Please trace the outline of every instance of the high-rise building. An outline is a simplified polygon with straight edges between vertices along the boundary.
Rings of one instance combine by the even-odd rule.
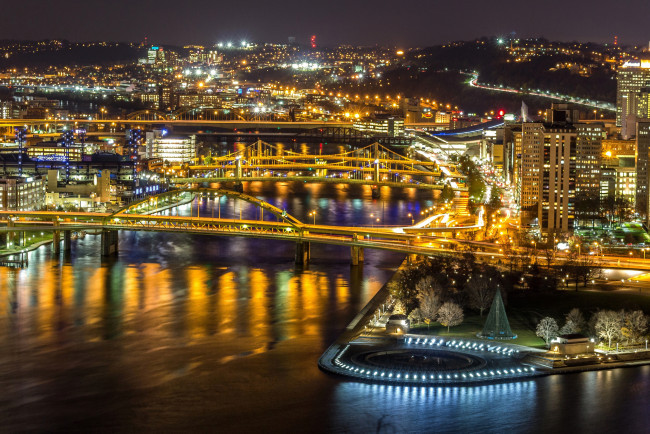
[[[649,216],[648,208],[650,201],[648,200],[649,184],[649,177],[648,165],[650,154],[650,119],[645,119],[637,122],[636,137],[636,210],[642,215]]]
[[[600,193],[601,203],[610,198],[623,198],[629,203],[631,208],[634,209],[636,200],[636,140],[622,140],[608,139],[602,141]]]
[[[536,218],[542,237],[550,237],[572,230],[574,226],[576,198],[577,162],[585,166],[586,173],[581,185],[584,191],[594,195],[597,201],[600,186],[598,174],[593,172],[599,169],[600,155],[593,158],[594,147],[600,152],[600,142],[595,140],[598,128],[594,126],[574,125],[566,122],[554,123],[522,123],[521,140],[521,158],[516,171],[521,179],[519,200],[523,221],[534,222]],[[518,134],[514,134],[513,140],[516,154]],[[578,158],[577,154],[579,149],[585,151],[585,155]],[[582,146],[578,146],[578,135]]]
[[[158,88],[158,97],[159,110],[166,111],[175,109],[177,105],[176,100],[176,95],[174,89],[171,85],[160,85]]]
[[[602,141],[605,137],[605,132],[603,124],[575,124],[576,132],[576,168],[577,172],[576,181],[576,194],[582,199],[592,199],[597,201],[599,197],[600,181],[600,172],[602,149]]]
[[[650,87],[650,60],[640,60],[636,61],[629,61],[619,68],[617,75],[616,125],[621,127],[621,134],[624,139],[632,137],[635,133],[635,124],[638,118],[649,118],[647,100],[644,104],[644,91],[647,99],[647,93],[646,88]]]
[[[513,126],[512,129],[513,140],[512,145],[512,178],[511,183],[513,186],[513,197],[517,205],[521,205],[522,165],[522,123],[517,126]]]
[[[520,174],[521,178],[520,187],[519,205],[523,213],[529,221],[537,216],[537,208],[539,200],[540,188],[540,180],[541,160],[543,141],[543,123],[538,123],[531,122],[522,124],[521,139],[521,155]]]
[[[540,186],[538,206],[538,220],[541,234],[549,236],[569,231],[573,229],[575,213],[576,165],[577,137],[575,129],[571,124],[551,124],[543,127],[543,146],[540,158]]]
[[[157,64],[164,63],[165,59],[165,55],[164,51],[162,47],[154,46],[153,46],[148,50],[147,63],[150,64]]]

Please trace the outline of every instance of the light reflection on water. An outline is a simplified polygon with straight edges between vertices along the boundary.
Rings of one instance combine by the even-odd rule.
[[[30,268],[19,270],[0,268],[0,431],[33,430],[37,431],[140,430],[215,430],[239,432],[300,431],[373,432],[382,416],[381,432],[545,431],[576,432],[590,426],[606,431],[625,426],[629,432],[643,432],[648,426],[650,367],[550,377],[524,382],[453,388],[416,388],[348,382],[317,370],[316,360],[395,270],[403,257],[388,252],[367,251],[364,267],[350,268],[348,249],[336,246],[312,246],[313,263],[304,271],[293,266],[293,243],[239,238],[217,238],[193,235],[125,232],[120,234],[120,255],[116,260],[101,261],[98,237],[90,235],[74,243],[72,255],[54,261],[49,246],[30,253]],[[284,192],[277,201],[288,204],[290,212],[306,221],[308,211],[318,205],[320,222],[352,224],[369,223],[371,213],[381,213],[387,224],[409,224],[406,213],[426,205],[427,197],[412,201],[409,194],[394,194],[384,201],[360,200],[331,186],[307,187],[278,186]],[[211,213],[213,201],[203,199],[201,213]],[[242,211],[254,216],[255,210],[246,206]],[[179,212],[190,213],[189,204]]]
[[[337,388],[335,399],[336,404],[332,409],[334,413],[356,411],[362,416],[359,420],[365,424],[355,429],[354,425],[334,424],[332,428],[337,431],[373,431],[377,426],[381,426],[381,432],[407,432],[422,431],[428,426],[437,432],[468,432],[480,427],[488,429],[492,426],[507,430],[509,422],[506,415],[511,411],[512,403],[517,402],[517,412],[527,414],[534,410],[534,399],[525,399],[535,395],[537,386],[536,381],[521,381],[523,382],[489,384],[472,387],[420,387],[358,383],[352,382],[340,384]],[[495,414],[489,415],[484,413],[485,406],[492,406]],[[490,418],[494,424],[488,423]],[[350,420],[340,422],[350,423]]]
[[[0,268],[0,319],[4,333],[11,332],[11,337],[33,339],[43,343],[53,343],[69,330],[81,327],[87,339],[111,339],[121,335],[144,331],[187,339],[218,335],[252,336],[272,342],[294,338],[302,334],[323,335],[322,324],[327,324],[326,310],[352,307],[360,308],[379,287],[382,282],[372,275],[355,284],[352,295],[345,260],[339,262],[334,273],[316,269],[298,270],[290,263],[255,266],[251,264],[220,266],[206,263],[164,268],[159,264],[145,262],[126,264],[122,261],[100,263],[99,258],[62,264],[51,259],[37,260],[37,254],[32,254],[30,267],[23,270]],[[85,240],[78,241],[77,248],[83,251],[87,248],[98,249],[98,240],[88,235]],[[273,242],[248,241],[260,248]],[[302,322],[306,319],[318,319],[306,329]],[[200,242],[210,244],[221,240],[207,240],[195,237]],[[155,325],[159,319],[165,322],[163,329]]]
[[[650,420],[647,410],[650,403],[650,366],[636,368],[551,376],[526,381],[490,384],[471,387],[419,387],[346,382],[337,385],[330,410],[331,430],[337,432],[560,432],[648,432]]]

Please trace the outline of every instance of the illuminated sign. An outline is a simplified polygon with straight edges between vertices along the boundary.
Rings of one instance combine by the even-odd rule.
[[[631,61],[626,61],[623,65],[624,68],[637,68],[650,69],[650,60],[629,60]]]

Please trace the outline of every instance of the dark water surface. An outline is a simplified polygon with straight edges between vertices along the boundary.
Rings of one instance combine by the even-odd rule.
[[[392,274],[403,258],[396,253],[368,251],[363,267],[350,267],[348,249],[335,246],[312,246],[312,263],[304,270],[293,265],[294,246],[288,242],[175,234],[121,232],[119,258],[103,262],[99,255],[99,237],[89,235],[75,242],[72,254],[55,261],[48,246],[31,253],[29,269],[0,269],[0,432],[33,431],[91,431],[344,432],[644,432],[650,431],[650,367],[547,377],[531,381],[458,388],[422,388],[375,385],[346,381],[319,371],[316,359]],[[410,224],[408,215],[430,205],[428,193],[383,191],[382,200],[371,201],[369,189],[314,185],[265,187],[251,185],[247,193],[263,197],[307,222],[309,211],[317,210],[316,223],[357,224]],[[223,199],[221,216],[233,215],[258,216],[255,208]],[[198,206],[202,215],[212,214],[215,201],[203,199]],[[197,202],[169,212],[196,215]]]

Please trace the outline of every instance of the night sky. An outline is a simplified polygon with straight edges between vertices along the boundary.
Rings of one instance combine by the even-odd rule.
[[[319,46],[346,43],[358,45],[427,46],[454,40],[466,40],[481,36],[507,35],[514,31],[519,37],[544,36],[552,40],[610,42],[618,35],[620,44],[648,44],[649,35],[650,0],[583,0],[579,1],[553,0],[532,2],[528,0],[458,1],[453,0],[367,1],[341,0],[318,1],[296,0],[249,0],[241,1],[155,0],[114,1],[102,0],[14,0],[3,2],[0,26],[0,39],[49,39],[128,41],[140,42],[146,35],[151,43],[180,45],[189,43],[210,44],[220,41],[286,42],[288,36],[295,36],[298,42],[306,43],[310,35],[317,34]]]

